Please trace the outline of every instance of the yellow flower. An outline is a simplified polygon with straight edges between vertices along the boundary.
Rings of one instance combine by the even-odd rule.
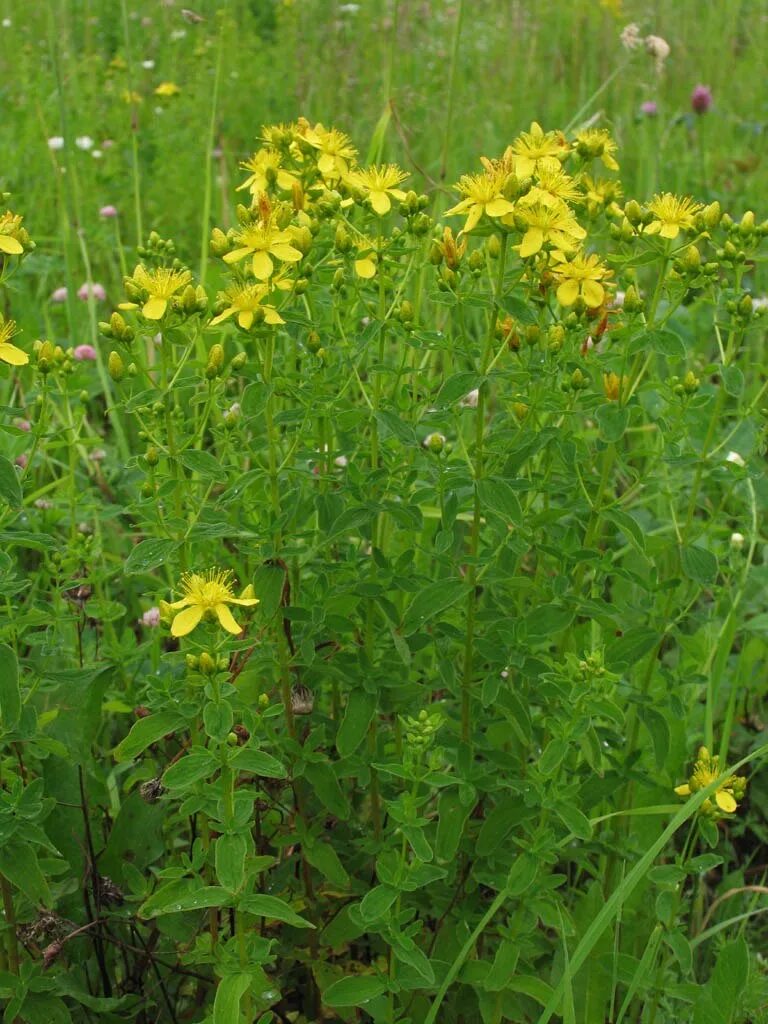
[[[573,214],[564,203],[560,202],[556,205],[536,204],[519,210],[519,219],[525,224],[525,232],[521,243],[518,247],[521,258],[526,258],[540,251],[544,243],[549,243],[561,250],[572,251],[576,249],[580,241],[586,236],[586,232],[578,223]]]
[[[170,610],[179,612],[173,618],[171,625],[171,633],[175,638],[189,634],[205,618],[216,619],[223,628],[234,635],[239,635],[241,629],[227,606],[231,604],[249,607],[258,604],[252,585],[246,587],[238,599],[231,588],[232,572],[215,569],[211,569],[202,574],[186,573],[181,577],[181,589],[184,595],[180,600],[172,603],[161,602],[161,612]]]
[[[618,401],[626,379],[624,376],[620,376],[614,372],[603,373],[603,382],[604,394],[608,401]]]
[[[180,94],[181,90],[179,86],[172,82],[162,82],[154,90],[155,95],[162,97],[173,97]]]
[[[27,234],[21,227],[22,217],[8,211],[0,216],[0,253],[12,255],[21,255],[24,251],[24,247],[18,236]]]
[[[188,271],[175,270],[168,268],[160,268],[148,271],[143,265],[139,264],[134,271],[131,281],[139,290],[145,292],[147,296],[142,307],[142,313],[145,318],[151,320],[160,320],[165,314],[171,298],[192,280],[192,274]],[[120,304],[121,309],[137,308],[137,303],[130,302]]]
[[[143,97],[136,90],[129,90],[125,89],[121,94],[123,101],[129,104],[137,105],[143,103]]]
[[[702,204],[695,201],[689,197],[678,197],[668,193],[656,195],[647,206],[655,219],[644,228],[646,234],[659,234],[662,238],[676,239],[681,230],[688,230],[694,227],[694,217],[703,208]]]
[[[239,186],[237,190],[249,189],[254,194],[267,191],[270,186],[276,184],[282,190],[290,191],[297,181],[296,176],[285,169],[281,167],[282,157],[275,149],[262,148],[247,161],[241,162],[240,168],[251,172],[250,176]]]
[[[602,210],[615,208],[615,212],[618,212],[617,201],[622,198],[623,193],[620,183],[614,179],[595,179],[586,173],[579,179],[586,191],[585,199],[588,212],[593,217],[598,215]]]
[[[701,747],[689,782],[674,788],[677,795],[688,796],[706,787],[721,774],[718,755],[712,756],[706,747]],[[727,814],[737,811],[738,800],[743,798],[746,788],[746,779],[738,776],[731,776],[718,786],[714,794],[715,807],[709,799],[705,800],[701,809],[704,814],[717,814],[716,808]]]
[[[551,132],[545,133],[537,122],[532,122],[530,132],[524,132],[512,143],[510,148],[515,157],[515,172],[521,179],[545,170],[554,171],[559,170],[561,162],[569,152],[568,144],[560,132]]]
[[[223,256],[224,262],[235,263],[252,254],[252,270],[255,277],[261,281],[267,280],[272,274],[274,269],[273,256],[283,262],[299,262],[302,258],[302,253],[291,244],[293,237],[289,231],[282,230],[269,221],[262,221],[256,224],[246,226],[234,236],[240,246]]]
[[[612,276],[612,272],[602,264],[596,254],[586,255],[582,252],[578,253],[569,261],[563,252],[554,252],[553,259],[557,265],[553,266],[553,272],[559,283],[557,290],[557,298],[562,306],[572,306],[580,296],[588,308],[596,308],[604,304],[605,298],[605,288],[601,282]]]
[[[617,145],[606,129],[590,128],[577,133],[575,137],[575,148],[578,155],[587,160],[600,158],[605,167],[618,172],[619,166],[614,156],[618,149]]]
[[[11,343],[10,339],[17,333],[16,325],[13,320],[6,320],[0,313],[0,360],[12,365],[19,366],[27,364],[30,361],[28,355],[15,345]]]
[[[401,201],[406,198],[406,193],[397,187],[408,175],[394,164],[381,164],[350,172],[345,179],[347,184],[363,192],[376,214],[383,216],[391,210],[391,197]]]
[[[473,229],[484,214],[492,218],[499,218],[512,213],[515,205],[504,197],[502,190],[506,175],[493,171],[489,173],[463,175],[455,188],[465,197],[459,203],[446,212],[446,217],[466,213],[467,219],[462,230],[465,234]]]
[[[583,199],[583,193],[577,181],[572,177],[561,170],[542,169],[536,176],[537,180],[526,194],[519,199],[519,204],[523,206],[539,203],[546,206],[555,206],[564,203],[574,203]]]
[[[249,331],[257,317],[270,325],[282,324],[285,322],[273,306],[262,304],[262,300],[269,292],[268,285],[260,283],[235,285],[219,293],[219,300],[228,303],[224,311],[211,321],[210,326],[214,326],[237,314],[237,321],[240,327]]]
[[[334,128],[326,129],[319,123],[312,127],[308,127],[304,130],[303,137],[312,147],[319,151],[317,167],[323,177],[334,180],[347,176],[350,161],[354,161],[357,151],[346,134]]]

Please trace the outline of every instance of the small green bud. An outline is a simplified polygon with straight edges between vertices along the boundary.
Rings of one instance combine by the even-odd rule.
[[[157,447],[152,446],[147,449],[145,456],[145,460],[149,466],[154,467],[158,465],[159,461],[159,453]]]
[[[238,371],[244,368],[247,362],[247,355],[243,351],[234,356],[231,362],[231,370]]]
[[[484,268],[485,262],[481,249],[474,249],[469,256],[468,264],[471,271],[476,272],[480,272]]]
[[[495,234],[491,234],[487,240],[486,247],[489,257],[494,260],[499,258],[501,251],[501,242],[499,236]]]
[[[530,324],[525,327],[524,336],[526,343],[530,346],[534,346],[538,344],[541,336],[541,330],[539,326],[535,324]]]
[[[199,670],[203,675],[211,676],[217,672],[217,661],[207,652],[203,652],[199,657],[199,662],[198,666]]]
[[[209,351],[205,375],[207,379],[212,380],[219,376],[223,367],[224,361],[224,350],[221,344],[215,343]]]
[[[721,223],[721,208],[719,202],[715,201],[705,207],[702,213],[703,223],[708,230],[713,230]]]
[[[237,734],[233,731],[228,733],[226,740],[228,746],[233,747],[238,746],[238,739]]]
[[[117,352],[113,350],[109,355],[107,364],[109,374],[113,381],[119,382],[124,378],[126,370],[123,360]]]
[[[624,296],[623,309],[630,314],[638,312],[642,310],[643,304],[635,285],[630,285],[627,289]]]
[[[214,228],[212,232],[209,244],[209,250],[211,255],[215,257],[222,257],[231,250],[230,243],[225,233],[220,228]]]
[[[755,231],[755,214],[751,211],[746,211],[743,215],[739,225],[739,232],[744,237],[750,237]]]
[[[643,211],[639,203],[635,199],[630,199],[625,205],[624,210],[624,214],[626,218],[632,226],[636,226],[643,220]]]
[[[186,664],[189,670],[196,671],[199,665],[199,660],[197,656],[192,654],[187,654],[185,658]]]
[[[701,267],[701,256],[698,248],[694,245],[689,245],[684,251],[682,255],[681,262],[685,270],[693,274],[698,273]]]

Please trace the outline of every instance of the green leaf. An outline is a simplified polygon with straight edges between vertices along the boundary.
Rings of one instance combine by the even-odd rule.
[[[686,354],[685,344],[679,335],[668,329],[658,329],[647,332],[644,339],[645,346],[658,353],[668,358],[684,358]]]
[[[642,529],[634,518],[630,515],[618,509],[613,508],[611,509],[605,509],[602,513],[603,517],[618,527],[627,538],[640,552],[644,553],[646,548],[645,543],[645,536]]]
[[[528,638],[532,643],[550,640],[557,634],[569,626],[573,620],[575,612],[571,609],[553,603],[541,605],[532,609],[525,621]]]
[[[240,1019],[240,1003],[243,996],[251,984],[251,974],[237,973],[222,978],[217,986],[213,1010],[213,1024],[236,1024]]]
[[[7,458],[0,456],[0,499],[12,509],[16,510],[21,509],[23,498],[19,476],[14,466]]]
[[[343,718],[336,737],[336,747],[340,757],[348,757],[359,747],[366,735],[376,709],[376,697],[359,688],[352,691],[348,699]]]
[[[333,846],[329,843],[317,841],[310,844],[304,844],[304,854],[308,862],[319,871],[334,885],[347,888],[350,883],[349,875],[343,866]]]
[[[229,763],[236,772],[246,772],[265,777],[280,779],[286,777],[286,771],[282,764],[273,756],[249,746],[245,746],[236,752]]]
[[[0,846],[0,874],[4,875],[12,884],[22,891],[33,904],[41,904],[49,908],[52,903],[51,894],[46,880],[40,868],[34,848],[28,843],[16,839],[3,842]]]
[[[385,411],[381,411],[375,414],[379,425],[382,429],[382,436],[385,437],[390,434],[397,438],[402,443],[410,446],[415,445],[416,441],[415,433],[413,427],[399,416],[393,413]]]
[[[388,885],[380,884],[371,889],[362,900],[359,908],[361,918],[367,922],[373,922],[382,918],[398,897],[398,890]]]
[[[708,586],[714,584],[718,575],[718,561],[715,555],[709,551],[697,545],[688,545],[681,548],[681,558],[683,570],[688,578],[703,586]]]
[[[258,613],[269,621],[279,608],[286,578],[285,572],[280,566],[272,565],[262,565],[256,571],[253,578],[254,591],[259,599]]]
[[[306,764],[305,774],[317,796],[330,813],[343,820],[349,817],[350,809],[348,800],[341,788],[335,772],[331,764],[327,760]]]
[[[146,900],[137,913],[141,918],[150,918],[159,915],[226,906],[230,905],[232,897],[225,889],[219,886],[200,886],[193,883],[188,879],[181,879],[164,886]]]
[[[221,465],[220,461],[207,451],[188,450],[181,453],[179,458],[184,467],[206,479],[219,483],[225,483],[229,480],[226,469]]]
[[[462,372],[452,375],[442,386],[436,400],[437,404],[444,406],[452,404],[465,396],[471,391],[480,387],[485,378],[474,372]]]
[[[744,376],[740,368],[734,364],[723,369],[722,376],[724,386],[727,393],[734,397],[740,397],[743,392],[745,383]]]
[[[538,767],[542,775],[549,776],[553,774],[562,761],[568,749],[568,744],[565,740],[558,738],[553,738],[549,742],[539,758]]]
[[[437,859],[441,861],[450,861],[455,857],[468,818],[473,808],[473,804],[463,805],[455,788],[443,790],[437,804],[438,821],[437,834],[435,842],[435,854]]]
[[[415,596],[405,614],[403,629],[403,633],[408,636],[421,629],[426,621],[435,617],[467,595],[467,586],[463,581],[452,579],[443,579],[428,585]]]
[[[392,936],[392,946],[396,959],[409,966],[429,985],[434,984],[435,978],[434,971],[428,957],[411,939],[403,941],[404,937]]]
[[[296,913],[287,902],[277,897],[261,894],[256,894],[245,897],[238,904],[238,910],[250,913],[256,916],[277,920],[296,927],[307,928],[315,928],[313,924]]]
[[[576,807],[570,804],[558,804],[555,808],[556,813],[566,826],[573,834],[577,838],[585,841],[590,839],[592,835],[592,827],[588,818]]]
[[[15,652],[8,646],[0,643],[0,724],[7,731],[13,730],[18,723],[21,713],[21,700],[18,673],[18,665]]]
[[[518,975],[509,979],[505,987],[510,991],[522,993],[533,999],[541,1005],[545,1007],[552,998],[555,990],[540,978],[535,976]]]
[[[322,999],[324,1004],[330,1008],[362,1006],[386,991],[387,985],[382,979],[367,975],[359,975],[344,978],[329,986],[323,993]]]
[[[166,539],[148,539],[141,542],[131,550],[123,567],[123,572],[129,575],[147,572],[162,564],[166,564],[171,561],[172,556],[179,546],[178,542]]]
[[[144,751],[147,747],[161,739],[165,736],[185,726],[185,721],[176,712],[162,712],[137,720],[128,734],[113,750],[113,756],[119,762],[129,761]]]
[[[653,742],[656,766],[660,770],[664,768],[669,750],[671,737],[669,722],[666,716],[649,706],[638,705],[638,714],[649,733]]]
[[[597,408],[595,415],[603,437],[608,442],[617,442],[623,435],[629,422],[630,411],[626,406],[622,406],[615,402],[610,402]]]
[[[170,789],[182,789],[190,787],[202,779],[214,773],[218,767],[218,762],[214,754],[205,747],[194,747],[191,751],[167,769],[162,778],[163,784]]]
[[[243,884],[245,876],[245,860],[249,846],[244,835],[237,833],[226,833],[218,837],[215,843],[215,867],[217,879],[221,886],[233,893],[239,891]]]
[[[477,484],[481,506],[489,508],[498,513],[507,521],[516,524],[521,524],[523,517],[522,508],[514,490],[506,481],[494,478],[483,478]]]
[[[214,741],[223,742],[232,728],[234,717],[232,706],[227,700],[221,700],[217,702],[212,701],[206,704],[203,710],[203,721],[206,733]]]

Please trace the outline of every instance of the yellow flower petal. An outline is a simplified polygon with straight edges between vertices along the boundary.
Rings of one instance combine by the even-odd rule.
[[[226,604],[221,603],[216,606],[214,610],[222,627],[234,635],[240,634],[242,630],[234,618]]]
[[[679,786],[675,787],[674,792],[681,796],[689,796],[691,793],[690,787],[687,783]]]
[[[29,359],[28,355],[16,346],[8,342],[0,344],[0,360],[12,365],[20,366],[28,363]]]
[[[9,254],[18,255],[23,253],[23,247],[16,239],[6,235],[0,235],[0,251]]]
[[[171,634],[175,637],[180,637],[188,635],[199,623],[203,614],[203,608],[197,604],[180,612],[175,617],[171,626]]]
[[[274,243],[269,250],[272,254],[282,261],[287,262],[297,262],[303,258],[303,254],[297,249],[286,243]]]
[[[479,203],[475,203],[470,206],[466,222],[463,229],[464,234],[473,230],[481,218],[483,211],[483,206]]]
[[[369,258],[364,258],[355,261],[354,265],[355,271],[360,278],[369,279],[374,277],[376,272],[376,266],[373,260]]]
[[[242,259],[252,251],[250,247],[242,247],[233,250],[225,254],[223,257],[224,262],[229,263],[233,263]]]
[[[168,303],[167,299],[156,297],[150,297],[143,307],[142,312],[146,319],[157,320],[162,318],[166,311]]]
[[[665,223],[661,227],[659,233],[661,237],[670,239],[671,240],[675,239],[679,235],[680,229],[677,224]]]
[[[574,280],[568,280],[561,283],[557,290],[557,298],[561,305],[566,306],[572,305],[577,299],[579,292],[578,282]]]
[[[605,295],[604,288],[596,281],[584,280],[582,288],[582,294],[586,305],[590,308],[596,308],[602,305]]]
[[[737,808],[737,803],[732,794],[724,790],[720,790],[715,793],[715,801],[720,809],[727,813],[733,813]]]
[[[254,320],[254,312],[251,310],[245,310],[240,312],[238,319],[238,323],[241,328],[245,330],[250,330]]]
[[[260,280],[266,280],[273,274],[273,262],[268,253],[262,251],[254,252],[252,262],[252,269],[255,277]]]
[[[542,246],[544,238],[542,230],[536,227],[532,227],[527,230],[520,246],[520,254],[521,258],[526,258],[538,252]]]
[[[492,217],[501,217],[514,211],[514,204],[501,196],[492,200],[485,205],[485,212]]]
[[[265,317],[265,322],[269,325],[278,325],[286,323],[284,320],[273,307],[264,307]]]
[[[233,315],[236,310],[233,306],[224,311],[219,315],[212,320],[211,321],[209,326],[215,326],[222,322],[226,319]]]
[[[377,214],[382,216],[387,214],[391,208],[391,202],[388,195],[385,191],[372,190],[369,195],[370,202],[373,209]]]

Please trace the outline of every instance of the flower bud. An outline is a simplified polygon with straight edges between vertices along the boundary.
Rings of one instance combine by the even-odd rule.
[[[701,256],[698,248],[694,245],[689,245],[684,251],[681,258],[681,262],[685,270],[693,274],[699,272],[701,265]]]
[[[698,389],[700,385],[700,381],[690,369],[683,378],[682,384],[684,391],[688,394],[694,394]]]
[[[525,403],[519,402],[514,402],[512,406],[513,411],[517,419],[521,421],[528,415],[529,407]]]
[[[631,314],[643,310],[643,303],[635,286],[631,284],[626,290],[624,297],[623,307],[624,311]]]
[[[643,220],[643,212],[639,203],[635,199],[630,199],[625,205],[624,210],[624,214],[626,218],[633,227],[635,227]]]
[[[124,378],[126,371],[125,365],[119,354],[114,350],[109,354],[107,366],[109,374],[113,381],[119,382]]]
[[[742,217],[739,226],[739,232],[744,237],[749,237],[755,232],[755,214],[751,211],[746,211]]]
[[[220,228],[214,228],[212,232],[209,244],[209,250],[211,255],[215,257],[222,257],[231,250],[230,243],[225,233]]]
[[[192,671],[196,671],[199,666],[199,659],[196,655],[192,654],[187,654],[185,658],[185,662],[188,668]]]
[[[744,545],[745,541],[744,535],[738,532],[732,532],[730,539],[730,546],[733,551],[741,551]]]
[[[425,448],[436,454],[440,454],[445,448],[446,439],[444,435],[437,432],[428,434],[422,443]]]
[[[603,373],[603,385],[605,397],[609,401],[618,401],[620,397],[622,380],[615,372]]]
[[[224,362],[224,350],[221,344],[215,343],[209,351],[205,375],[207,379],[212,380],[220,375]]]
[[[233,358],[230,365],[232,370],[238,371],[244,368],[247,362],[247,356],[245,352],[240,352]]]
[[[706,206],[702,213],[703,223],[708,230],[713,230],[721,223],[721,209],[719,201],[715,201]]]
[[[486,249],[490,258],[495,259],[499,258],[501,251],[501,242],[499,236],[495,234],[491,234],[487,240],[486,245]]]
[[[150,446],[145,453],[145,458],[148,465],[152,467],[157,466],[159,462],[159,454],[158,449],[154,446]]]
[[[474,249],[470,254],[468,262],[470,270],[474,272],[479,272],[484,268],[485,262],[481,249]]]
[[[558,352],[561,350],[566,337],[566,332],[564,328],[561,324],[553,324],[548,328],[547,337],[549,350],[553,352]]]
[[[237,735],[234,731],[230,731],[227,735],[226,740],[228,746],[233,747],[238,746],[238,739]]]

